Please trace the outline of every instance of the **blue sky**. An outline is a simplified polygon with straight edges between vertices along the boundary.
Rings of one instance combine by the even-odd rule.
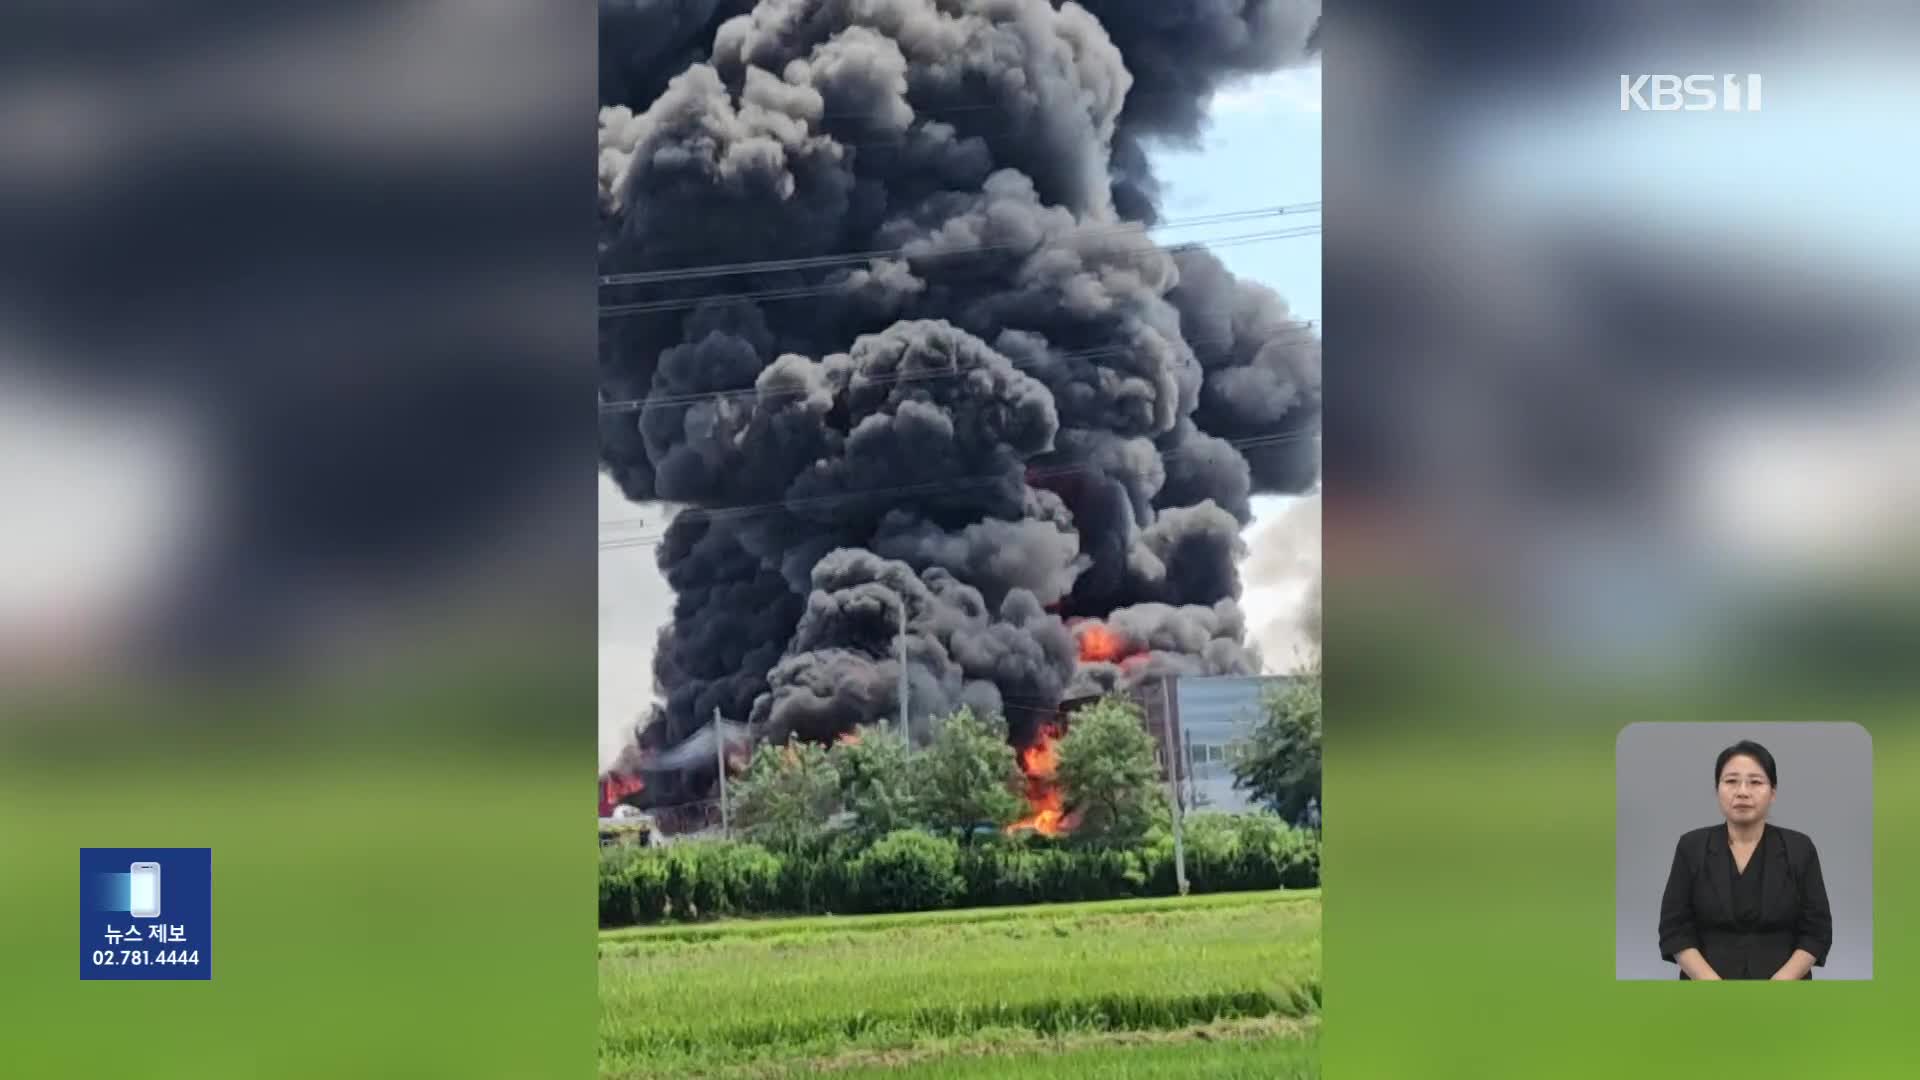
[[[1320,69],[1317,65],[1263,77],[1230,89],[1216,98],[1202,146],[1195,151],[1162,151],[1154,156],[1166,189],[1162,217],[1173,219],[1321,199],[1321,154]],[[1317,235],[1222,248],[1219,255],[1236,274],[1262,281],[1280,293],[1299,317],[1317,319],[1321,313],[1321,242]],[[1295,222],[1281,217],[1253,224],[1239,223],[1167,231],[1168,240],[1197,239],[1289,227]],[[1298,219],[1303,224],[1319,224],[1318,214]]]

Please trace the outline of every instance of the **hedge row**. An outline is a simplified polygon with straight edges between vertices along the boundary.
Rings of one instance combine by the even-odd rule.
[[[967,848],[948,838],[911,830],[892,833],[864,849],[844,838],[819,851],[782,857],[751,843],[708,841],[653,848],[614,847],[603,850],[600,874],[600,922],[603,927],[748,915],[890,912],[1173,895],[1177,890],[1171,836],[1156,833],[1141,849],[1095,850],[1043,838],[987,839]],[[1291,828],[1270,815],[1202,815],[1188,820],[1183,838],[1190,891],[1198,893],[1316,886],[1319,880],[1319,845],[1316,835]]]

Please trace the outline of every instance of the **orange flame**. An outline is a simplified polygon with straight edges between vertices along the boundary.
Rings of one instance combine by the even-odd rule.
[[[1023,771],[1033,778],[1053,779],[1057,770],[1058,762],[1055,740],[1058,736],[1058,729],[1051,724],[1042,728],[1040,741],[1021,753]]]
[[[599,816],[605,817],[628,796],[644,790],[645,780],[636,775],[611,774],[601,778],[599,805]]]
[[[1058,836],[1070,827],[1064,816],[1064,799],[1056,778],[1058,763],[1056,743],[1064,732],[1058,723],[1048,723],[1041,726],[1034,743],[1022,751],[1019,756],[1021,767],[1026,776],[1026,797],[1033,812],[1006,827],[1008,835],[1026,828],[1047,836]]]
[[[1132,651],[1123,637],[1100,623],[1087,623],[1082,625],[1079,636],[1080,659],[1085,662],[1117,662]]]

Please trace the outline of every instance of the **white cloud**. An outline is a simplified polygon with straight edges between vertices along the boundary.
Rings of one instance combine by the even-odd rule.
[[[643,541],[660,535],[670,517],[670,508],[655,503],[644,506],[629,502],[603,473],[599,479],[599,619],[598,756],[602,768],[611,762],[631,739],[635,726],[654,702],[652,660],[658,633],[671,615],[673,594],[656,566],[654,545]]]
[[[1302,497],[1264,497],[1254,499],[1255,519],[1245,532],[1249,555],[1241,569],[1245,585],[1242,602],[1254,640],[1270,673],[1292,671],[1310,655],[1312,644],[1307,622],[1312,613],[1313,592],[1322,572],[1321,500],[1318,493]]]

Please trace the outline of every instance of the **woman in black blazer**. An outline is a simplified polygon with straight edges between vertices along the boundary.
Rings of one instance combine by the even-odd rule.
[[[1832,943],[1832,919],[1816,849],[1808,835],[1766,823],[1777,788],[1776,762],[1770,753],[1756,742],[1742,741],[1720,753],[1715,769],[1719,803],[1726,823],[1689,831],[1680,838],[1662,900],[1659,933],[1661,956],[1680,965],[1682,980],[1770,979],[1775,980],[1811,979],[1811,968],[1824,963]]]

